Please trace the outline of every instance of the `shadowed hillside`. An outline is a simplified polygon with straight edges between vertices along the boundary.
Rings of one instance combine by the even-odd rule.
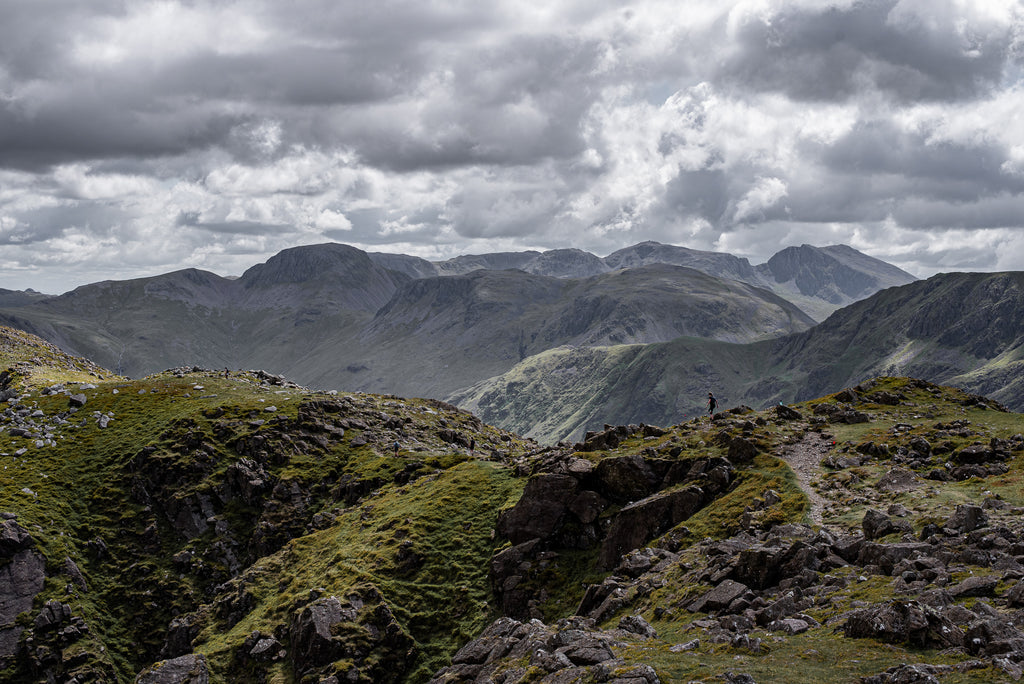
[[[511,271],[477,271],[468,275],[410,281],[379,313],[359,338],[365,354],[349,362],[357,366],[351,375],[329,371],[313,381],[320,386],[336,385],[366,390],[442,396],[508,369],[521,360],[559,346],[586,347],[609,344],[662,342],[685,334],[723,340],[756,340],[810,327],[814,322],[785,300],[742,283],[717,279],[689,269],[660,264],[582,279],[559,279]]]
[[[288,249],[233,280],[193,269],[132,281],[98,283],[33,303],[15,298],[19,305],[0,311],[1,320],[133,377],[184,364],[221,368],[266,368],[308,385],[440,398],[505,371],[524,358],[561,345],[578,346],[662,342],[684,334],[733,341],[750,341],[807,329],[814,322],[788,301],[746,284],[671,265],[655,264],[583,278],[558,278],[515,270],[476,270],[465,275],[412,278],[428,262],[391,255],[370,255],[342,244]],[[558,250],[535,256],[537,268],[565,274],[597,258],[577,250]]]
[[[623,420],[666,424],[699,413],[709,389],[728,401],[762,407],[782,401],[806,400],[836,387],[848,386],[880,374],[907,374],[986,393],[1016,409],[1024,408],[1024,273],[945,274],[897,288],[890,288],[841,310],[809,331],[745,346],[682,338],[665,343],[626,349],[559,350],[524,361],[509,372],[457,393],[451,399],[479,414],[484,420],[529,434],[542,441],[575,438],[610,421]]]

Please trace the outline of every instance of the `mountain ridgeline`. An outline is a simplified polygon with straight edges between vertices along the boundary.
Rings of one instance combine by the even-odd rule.
[[[697,339],[729,345],[755,344],[812,330],[819,315],[888,287],[913,282],[912,276],[844,246],[787,248],[759,267],[735,256],[643,242],[601,258],[579,250],[486,254],[433,262],[405,255],[368,253],[346,245],[330,244],[288,249],[233,279],[192,269],[146,278],[90,284],[56,297],[12,292],[0,299],[0,322],[32,333],[127,376],[137,377],[184,364],[213,368],[266,368],[308,386],[451,399],[492,413],[495,409],[480,393],[508,404],[493,414],[501,425],[548,440],[560,439],[613,419],[596,408],[565,433],[539,430],[537,424],[509,423],[512,404],[529,404],[534,412],[567,397],[532,397],[480,389],[489,383],[498,383],[520,363],[533,364],[558,354],[624,355],[617,347],[669,344],[676,340]],[[678,399],[641,385],[619,388],[618,394],[644,396],[639,415],[648,415],[654,403],[678,408]],[[695,397],[708,386],[721,386],[708,367],[692,383]]]

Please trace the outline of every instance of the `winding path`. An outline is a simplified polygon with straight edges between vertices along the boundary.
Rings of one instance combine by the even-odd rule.
[[[778,457],[787,463],[796,474],[801,487],[809,499],[811,506],[810,516],[813,523],[818,525],[822,524],[825,501],[811,484],[812,480],[818,476],[821,470],[820,462],[828,455],[832,448],[832,439],[823,439],[819,433],[808,432],[796,443],[784,445],[777,453]]]

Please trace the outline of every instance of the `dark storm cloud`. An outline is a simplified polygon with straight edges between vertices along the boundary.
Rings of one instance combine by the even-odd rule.
[[[890,174],[935,182],[936,190],[944,195],[961,181],[968,181],[974,192],[981,192],[982,187],[988,190],[1024,190],[1021,179],[1009,176],[1002,169],[1007,159],[1005,148],[983,141],[972,144],[947,141],[931,141],[931,130],[905,131],[886,121],[873,121],[860,124],[822,152],[821,158],[827,168],[835,172],[856,175]],[[970,199],[967,195],[957,199]]]
[[[724,223],[725,215],[728,208],[730,196],[728,175],[721,169],[702,169],[694,171],[682,171],[667,185],[665,202],[669,210],[679,215],[694,215],[699,216],[714,224]]]
[[[371,127],[348,128],[343,122],[337,130],[338,141],[353,146],[370,164],[397,171],[479,165],[524,165],[550,158],[572,158],[585,148],[580,129],[581,121],[592,104],[601,79],[593,72],[601,46],[569,36],[548,35],[541,37],[512,37],[496,48],[470,49],[468,59],[452,65],[451,79],[429,86],[424,93],[424,104],[415,123],[400,116],[390,122],[376,119]]]
[[[191,211],[180,212],[175,222],[175,226],[194,228],[219,234],[257,236],[278,234],[289,227],[282,224],[272,224],[253,221],[202,221],[199,212]]]
[[[109,235],[112,227],[121,224],[125,219],[124,213],[118,208],[102,203],[87,202],[78,204],[47,207],[29,210],[21,214],[19,222],[8,229],[0,229],[0,245],[25,245],[40,244],[52,239],[61,237],[70,229],[86,230],[99,238]]]
[[[742,89],[779,91],[799,100],[843,100],[871,87],[903,102],[925,100],[944,101],[975,98],[1000,83],[1006,62],[1013,57],[1013,33],[1004,27],[987,31],[961,31],[949,3],[935,3],[927,14],[901,13],[898,0],[865,0],[846,7],[784,8],[768,17],[751,17],[740,26],[737,37],[740,50],[723,64],[718,76]]]
[[[909,228],[928,229],[938,226],[957,228],[978,229],[999,228],[1011,226],[1019,226],[1024,213],[1024,197],[1017,195],[1002,194],[994,197],[988,197],[982,202],[960,202],[936,200],[911,199],[900,204],[893,216],[900,225]]]
[[[75,0],[34,0],[30,2],[12,1],[4,2],[0,14],[0,64],[15,80],[56,79],[66,74],[66,62],[70,36],[74,35],[73,27],[102,16],[115,16],[123,12],[124,4],[121,0],[91,0],[86,3]]]
[[[1024,136],[1014,118],[1024,105],[1024,10],[1011,0],[976,3],[941,0],[733,1],[588,0],[464,2],[297,0],[38,1],[5,3],[0,11],[0,242],[6,263],[95,263],[125,270],[187,264],[237,273],[282,248],[332,239],[386,251],[389,245],[425,256],[570,245],[602,254],[649,238],[708,250],[738,245],[754,262],[767,257],[786,239],[889,244],[923,270],[952,261],[946,245],[920,246],[953,230],[986,230],[977,249],[992,262],[1024,245],[1024,219],[1016,218],[1024,191]]]
[[[86,87],[79,89],[70,87],[38,111],[25,113],[0,104],[0,166],[37,170],[53,164],[118,157],[160,157],[206,148],[225,138],[234,127],[247,117],[211,110],[203,106],[172,106],[168,103],[155,103],[142,108],[138,93],[99,91]]]

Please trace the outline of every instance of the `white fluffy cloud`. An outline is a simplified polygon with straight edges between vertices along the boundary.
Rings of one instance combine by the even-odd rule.
[[[760,261],[787,244],[848,244],[922,275],[953,269],[1024,269],[1024,11],[1017,0],[889,0],[583,1],[464,3],[233,0],[229,2],[44,0],[5,7],[0,35],[0,287],[62,291],[88,281],[146,275],[189,265],[234,274],[288,246],[336,240],[374,251],[399,251],[436,259],[468,252],[577,247],[602,254],[645,239],[729,251]]]

